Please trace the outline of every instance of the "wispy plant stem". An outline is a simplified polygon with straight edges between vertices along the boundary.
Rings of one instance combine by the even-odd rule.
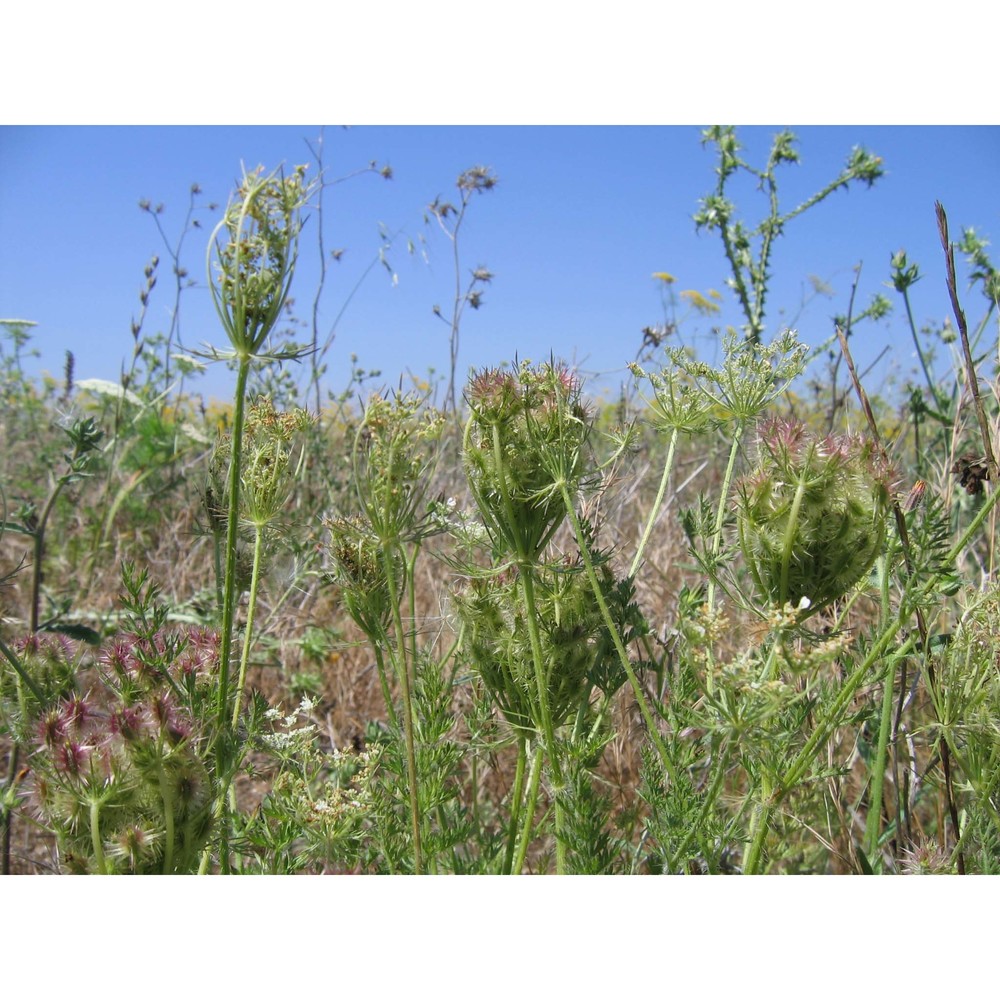
[[[966,380],[971,392],[982,437],[983,446],[991,475],[995,481],[1000,472],[994,452],[991,432],[979,391],[979,381],[970,347],[966,317],[958,298],[954,258],[954,251],[949,239],[947,214],[939,201],[935,205],[941,243],[945,254],[948,291],[959,332],[966,364]]]
[[[629,570],[629,577],[634,577],[641,563],[643,554],[659,515],[672,470],[676,444],[679,434],[679,428],[674,428],[671,433],[667,456],[665,461],[656,496],[643,533]]]
[[[866,822],[865,841],[865,852],[869,863],[873,865],[880,847],[881,823],[884,783],[892,724],[892,711],[894,696],[895,668],[884,677],[879,733],[874,763],[871,772],[870,803]],[[889,617],[889,571],[892,559],[883,556],[879,561],[879,574],[881,586],[883,620]]]

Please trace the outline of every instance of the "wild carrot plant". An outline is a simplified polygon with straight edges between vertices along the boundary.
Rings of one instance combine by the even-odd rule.
[[[60,870],[86,872],[688,873],[1000,871],[996,538],[998,394],[994,332],[997,275],[984,238],[967,228],[953,245],[943,208],[937,214],[952,319],[921,331],[909,295],[921,272],[902,249],[891,254],[888,271],[917,354],[914,379],[897,399],[868,393],[851,354],[851,325],[887,315],[882,298],[843,318],[823,389],[811,405],[798,395],[811,354],[793,331],[764,339],[773,246],[788,222],[849,184],[877,181],[882,162],[858,150],[832,183],[790,211],[777,199],[782,167],[798,156],[790,134],[778,135],[762,170],[748,165],[730,128],[705,134],[718,153],[718,182],[695,221],[719,235],[746,328],[724,334],[716,363],[650,336],[631,370],[639,390],[612,413],[587,399],[580,376],[557,362],[480,368],[437,409],[423,394],[376,392],[356,406],[355,390],[374,376],[354,367],[348,391],[320,410],[318,358],[310,375],[318,412],[306,418],[294,379],[276,363],[303,356],[282,334],[309,189],[304,172],[245,174],[208,246],[212,294],[229,346],[206,353],[235,369],[233,409],[176,443],[197,410],[168,406],[155,336],[144,338],[124,385],[89,392],[69,371],[61,404],[75,407],[61,464],[50,414],[58,387],[35,392],[20,367],[28,326],[10,321],[0,365],[3,419],[49,431],[42,449],[51,470],[47,499],[29,497],[33,477],[4,456],[2,543],[26,543],[24,566],[3,564],[4,635],[0,635],[0,726],[10,752],[0,802],[4,871],[17,862],[10,819],[54,837]],[[41,587],[45,567],[130,553],[118,524],[134,524],[147,483],[211,437],[200,522],[157,556],[173,571],[180,548],[198,572],[168,590],[125,558],[117,604],[80,614]],[[78,529],[92,544],[62,549],[66,496],[94,469],[105,471],[104,509]],[[495,178],[481,167],[460,178],[461,207],[436,202],[431,210],[456,246],[465,208]],[[770,207],[753,229],[739,222],[730,187],[739,173],[759,181]],[[457,285],[451,328],[452,382],[462,309],[477,306],[486,270]],[[956,250],[984,304],[975,316],[959,281]],[[166,518],[181,490],[162,490]]]
[[[400,394],[391,400],[378,394],[368,402],[354,446],[354,478],[360,512],[330,521],[331,545],[349,612],[371,643],[390,720],[397,722],[389,679],[398,684],[402,695],[402,720],[406,751],[406,771],[411,825],[413,870],[419,875],[423,870],[422,833],[413,696],[420,656],[416,626],[416,564],[424,539],[439,530],[426,494],[436,461],[442,419],[439,413],[422,406],[420,397]]]

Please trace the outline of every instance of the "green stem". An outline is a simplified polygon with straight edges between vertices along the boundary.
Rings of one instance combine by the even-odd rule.
[[[706,601],[709,611],[714,611],[716,566],[715,564],[721,550],[724,518],[739,445],[745,426],[740,422],[734,435],[720,495],[712,541],[712,571],[709,578]],[[714,691],[714,661],[710,649],[707,661],[706,690],[710,696]]]
[[[923,349],[920,344],[912,312],[908,291],[904,289],[902,293],[909,327],[919,361],[932,398],[937,409],[943,409],[943,401],[939,394],[938,388],[929,370]]]
[[[874,766],[871,773],[871,785],[870,802],[867,816],[864,842],[867,859],[872,864],[879,848],[884,783],[891,728],[895,673],[894,669],[887,674],[883,686],[883,693],[879,733]],[[883,618],[888,617],[889,607],[889,575],[888,568],[892,561],[891,548],[890,555],[880,560],[880,576]]]
[[[523,872],[537,802],[541,773],[542,747],[538,746],[534,753],[529,774],[527,801],[524,808],[523,823],[519,847],[512,867],[510,872],[519,874]]]
[[[16,742],[12,742],[8,752],[8,772],[4,785],[2,801],[0,801],[0,856],[0,874],[6,876],[11,874],[11,841],[13,810],[15,800],[14,789],[18,771],[19,746]]]
[[[805,474],[801,473],[799,477],[792,503],[789,513],[783,542],[779,598],[779,607],[783,608],[790,602],[789,585],[789,579],[792,559],[795,552],[795,539],[799,528],[798,517],[804,496],[806,484]]]
[[[563,821],[563,808],[560,797],[563,789],[563,780],[549,704],[547,684],[548,680],[540,638],[534,588],[535,551],[528,551],[529,541],[522,529],[521,523],[514,509],[507,477],[499,426],[494,423],[492,427],[492,444],[508,528],[507,534],[513,543],[515,557],[519,572],[518,577],[525,604],[526,622],[534,666],[540,721],[555,789],[556,847],[557,874],[563,874],[565,870],[566,852],[562,837]]]
[[[880,659],[903,625],[902,615],[896,617],[870,649],[868,654],[843,683],[827,715],[817,726],[785,774],[776,791],[778,797],[783,796],[803,777],[820,745],[840,723],[856,692],[866,678],[872,666]],[[888,663],[887,669],[894,669],[896,661],[910,652],[915,644],[917,637],[911,635]]]
[[[4,642],[0,639],[0,652],[11,664],[19,678],[29,689],[37,700],[40,707],[46,705],[46,699],[44,693],[24,667],[16,655]]]
[[[387,677],[382,643],[373,643],[373,649],[382,692],[389,721],[394,726],[398,726],[398,720],[393,703]],[[387,636],[385,637],[386,645],[388,642]]]
[[[61,477],[53,488],[48,497],[39,516],[33,539],[33,557],[29,631],[33,634],[39,630],[39,617],[40,593],[45,536],[47,523],[57,498],[65,484],[65,479]]]
[[[679,430],[675,427],[671,434],[667,457],[665,462],[656,497],[640,542],[629,570],[629,577],[634,577],[640,564],[642,556],[659,514],[671,472]]]
[[[174,819],[173,798],[163,766],[162,758],[158,757],[157,766],[161,798],[164,810],[165,830],[165,839],[164,856],[162,870],[162,874],[170,874],[173,867],[173,855],[175,838],[174,829]],[[162,744],[158,749],[158,755],[163,753]]]
[[[419,546],[414,545],[409,556],[405,563],[405,585],[408,604],[408,614],[410,625],[405,637],[409,644],[409,661],[411,665],[411,671],[415,671],[417,660],[417,643],[415,581],[415,565],[419,550]]]
[[[255,611],[257,602],[263,549],[263,528],[258,525],[255,529],[255,537],[250,592],[240,665],[231,721],[231,727],[235,732],[239,719],[250,651],[252,643]]]
[[[712,760],[715,770],[711,783],[704,796],[701,808],[694,823],[690,824],[681,842],[669,862],[668,871],[672,873],[678,872],[680,863],[689,845],[703,828],[706,819],[715,802],[722,787],[725,776],[726,769],[723,761]]]
[[[751,844],[744,863],[743,873],[750,875],[761,874],[760,869],[763,850],[763,845],[770,828],[770,820],[773,810],[773,791],[770,778],[766,773],[762,775],[758,803],[751,818],[750,829],[750,836]]]
[[[517,826],[520,818],[521,802],[524,792],[524,784],[527,755],[527,741],[524,735],[518,735],[518,753],[515,774],[515,780],[511,798],[512,804],[508,826],[507,846],[502,874],[511,874],[516,843]]]
[[[394,565],[395,545],[383,541],[383,561],[390,595],[396,639],[394,646],[390,647],[390,656],[394,662],[402,693],[404,705],[404,730],[414,855],[414,873],[420,875],[423,867],[421,845],[420,812],[418,794],[410,671],[408,662],[406,637],[404,633],[400,611],[400,605],[402,598],[399,594]]]
[[[245,401],[250,365],[249,354],[240,356],[234,403],[234,413],[228,485],[228,504],[224,593],[217,709],[217,731],[214,743],[216,781],[220,783],[216,807],[216,819],[222,821],[225,809],[225,792],[231,776],[229,736],[235,731],[235,723],[228,717],[230,693],[229,669],[232,649],[235,612],[238,599],[236,580],[240,490]],[[227,831],[222,830],[220,841],[220,864],[222,872],[229,868]],[[210,852],[206,846],[198,873],[207,871]]]
[[[770,828],[770,822],[774,807],[773,788],[771,777],[767,770],[766,762],[763,762],[760,784],[755,796],[756,800],[750,822],[749,833],[750,846],[748,849],[743,868],[744,874],[759,874],[762,861],[764,843]],[[777,679],[778,673],[778,649],[781,636],[774,636],[761,675],[761,682],[766,684]],[[777,744],[778,738],[771,725],[765,720],[764,725],[765,729],[764,742],[769,748]]]
[[[224,584],[222,558],[221,532],[214,526],[216,521],[212,520],[213,527],[212,531],[213,543],[213,559],[215,575],[216,601],[217,611],[222,611],[224,607]]]
[[[526,620],[532,650],[542,727],[554,785],[556,836],[556,874],[565,874],[566,850],[562,837],[563,823],[563,810],[561,795],[564,785],[548,698],[547,678],[538,625],[538,617],[534,589],[534,566],[528,559],[519,560],[519,578],[525,602]]]
[[[228,732],[229,672],[236,604],[238,599],[236,578],[239,507],[245,400],[250,364],[249,356],[242,356],[239,361],[237,383],[234,399],[234,415],[231,441],[232,445],[229,471],[225,577],[223,597],[223,614],[217,715],[220,733]]]
[[[98,874],[108,874],[100,830],[100,801],[93,798],[90,803],[89,819],[92,847]]]

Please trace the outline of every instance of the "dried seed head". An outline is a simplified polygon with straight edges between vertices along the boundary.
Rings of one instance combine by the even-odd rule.
[[[958,458],[952,467],[951,472],[959,477],[959,482],[969,495],[977,495],[983,493],[983,483],[991,478],[986,459],[977,456],[968,452]]]

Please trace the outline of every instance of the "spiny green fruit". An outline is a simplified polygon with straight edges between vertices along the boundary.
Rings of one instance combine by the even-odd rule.
[[[510,568],[497,575],[474,578],[465,592],[456,597],[457,611],[466,628],[472,660],[501,711],[512,727],[530,734],[543,730],[542,713],[525,608],[516,568]],[[589,689],[587,682],[593,672],[600,647],[602,620],[586,577],[575,567],[570,571],[548,567],[538,570],[536,608],[547,700],[553,726],[558,729],[579,706]]]
[[[467,391],[470,413],[464,440],[465,466],[476,503],[492,537],[520,556],[536,557],[566,515],[560,485],[564,482],[572,493],[588,470],[590,461],[586,448],[592,425],[582,401],[580,382],[565,368],[548,364],[533,366],[525,361],[515,372],[486,369],[472,376]]]
[[[804,618],[849,592],[868,572],[883,547],[891,477],[889,469],[870,444],[855,435],[816,438],[800,423],[777,420],[766,423],[760,433],[758,466],[737,485],[737,523],[741,548],[762,600],[777,607],[799,607]]]

